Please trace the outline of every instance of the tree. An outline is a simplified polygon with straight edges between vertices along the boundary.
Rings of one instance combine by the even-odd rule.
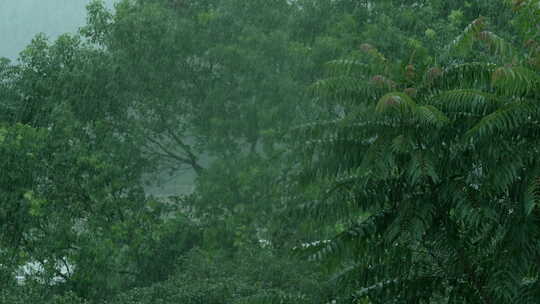
[[[276,255],[276,252],[269,248],[252,247],[244,249],[241,255],[231,256],[225,252],[213,252],[194,250],[179,260],[177,272],[168,279],[164,281],[145,288],[136,288],[129,290],[115,298],[111,303],[118,304],[130,303],[147,304],[158,302],[169,303],[184,303],[188,304],[203,303],[215,304],[232,303],[325,303],[330,293],[329,287],[322,283],[322,275],[311,268],[313,264],[297,259]]]
[[[538,183],[538,83],[537,68],[533,64],[536,53],[524,56],[524,49],[516,50],[502,39],[486,29],[486,20],[478,17],[444,52],[432,57],[411,55],[408,61],[387,57],[370,44],[364,44],[348,58],[331,62],[332,77],[316,82],[314,88],[333,120],[315,122],[297,129],[306,138],[301,142],[307,161],[297,181],[307,187],[312,184],[329,186],[318,192],[320,198],[310,202],[305,209],[315,213],[324,227],[336,227],[337,233],[332,240],[311,248],[314,256],[337,261],[336,279],[345,282],[343,301],[364,299],[374,303],[430,303],[437,300],[443,303],[538,303],[539,271],[536,263],[540,253],[539,234]]]
[[[305,47],[292,43],[286,25],[290,17],[288,3],[260,1],[247,6],[231,1],[199,1],[186,4],[168,1],[123,1],[112,14],[96,1],[89,6],[89,25],[81,30],[83,37],[64,35],[51,44],[43,35],[38,35],[22,54],[18,64],[1,61],[0,70],[2,92],[0,103],[1,130],[0,155],[8,161],[1,164],[2,172],[11,172],[0,177],[2,193],[1,236],[2,255],[10,257],[10,263],[2,271],[9,274],[27,263],[37,263],[43,270],[27,277],[26,284],[35,283],[35,293],[45,292],[39,301],[46,301],[65,292],[74,292],[78,297],[94,301],[110,298],[121,290],[152,285],[167,278],[173,269],[167,266],[176,258],[216,231],[216,226],[202,230],[198,224],[220,223],[219,213],[209,220],[185,216],[186,204],[146,197],[142,183],[152,173],[160,173],[164,166],[172,170],[191,168],[202,176],[204,171],[199,159],[203,153],[212,153],[221,161],[201,179],[199,194],[203,193],[198,215],[204,214],[210,209],[223,209],[234,214],[228,218],[232,233],[243,230],[234,238],[232,247],[237,250],[258,241],[256,232],[267,227],[267,215],[275,208],[276,188],[259,191],[263,184],[255,179],[261,177],[272,184],[282,168],[260,172],[279,151],[272,129],[285,128],[292,123],[296,97],[303,98],[301,82],[293,77],[302,74]],[[228,184],[219,180],[218,188],[211,185],[221,168],[231,169],[230,179],[243,184],[240,188],[227,188]],[[20,287],[13,287],[14,294],[25,293]],[[216,243],[222,247],[230,243],[220,240]],[[268,10],[258,10],[263,4]]]
[[[24,265],[34,264],[40,270],[26,277],[26,286],[34,284],[42,302],[52,300],[53,296],[69,291],[83,298],[96,300],[107,297],[125,288],[140,286],[164,279],[172,271],[160,262],[146,257],[160,257],[165,260],[179,255],[193,247],[198,240],[198,228],[173,206],[160,203],[145,196],[142,185],[147,162],[138,151],[132,149],[132,142],[118,126],[128,115],[124,103],[114,98],[116,94],[109,58],[104,51],[83,43],[75,36],[62,36],[52,44],[40,34],[23,53],[19,64],[15,65],[3,61],[0,67],[0,84],[3,90],[0,99],[0,155],[4,161],[0,166],[0,243],[2,258],[1,272],[8,274],[6,280]]]
[[[303,99],[300,81],[293,77],[300,73],[297,61],[302,56],[292,43],[286,26],[290,21],[292,7],[285,1],[253,1],[246,5],[231,1],[195,1],[189,4],[167,1],[125,1],[117,5],[114,16],[96,2],[89,7],[89,23],[82,31],[85,37],[106,49],[114,67],[115,98],[124,101],[131,115],[123,123],[121,132],[133,141],[133,149],[141,150],[155,165],[174,171],[181,169],[193,169],[199,176],[204,169],[200,159],[205,156],[226,157],[247,150],[253,152],[262,146],[271,147],[272,143],[264,143],[264,133],[274,128],[285,128],[293,118],[294,109]]]

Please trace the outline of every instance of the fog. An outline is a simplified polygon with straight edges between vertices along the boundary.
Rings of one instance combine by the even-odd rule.
[[[449,304],[476,303],[540,303],[540,102],[540,4],[540,0],[514,1],[428,0],[0,0],[0,304],[252,304],[354,304],[399,303]]]

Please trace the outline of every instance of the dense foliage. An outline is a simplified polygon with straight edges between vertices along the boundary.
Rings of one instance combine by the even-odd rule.
[[[537,1],[504,1],[200,0],[123,0],[110,12],[99,0],[89,4],[87,22],[78,35],[64,35],[52,42],[38,34],[16,62],[0,59],[0,303],[98,304],[162,303],[539,303],[540,214],[539,109],[537,99],[540,95],[538,26],[540,13]],[[159,181],[169,174],[195,180],[171,193],[159,193]]]

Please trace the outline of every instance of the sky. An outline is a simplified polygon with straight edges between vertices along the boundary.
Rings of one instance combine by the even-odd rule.
[[[52,40],[65,32],[76,33],[78,28],[86,23],[86,5],[92,0],[0,0],[0,57],[6,57],[12,60],[16,59],[18,55],[37,33],[43,32]],[[105,0],[106,3],[110,8],[116,0]]]

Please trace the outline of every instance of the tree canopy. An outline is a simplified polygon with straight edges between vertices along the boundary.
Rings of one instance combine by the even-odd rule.
[[[437,303],[539,303],[540,214],[539,111],[539,1],[508,1],[192,0],[123,0],[111,11],[99,0],[87,6],[87,24],[75,35],[63,35],[54,41],[39,33],[14,62],[0,59],[0,228],[0,303],[100,304],[155,303]],[[159,193],[159,180],[169,175],[195,181],[170,193]]]

